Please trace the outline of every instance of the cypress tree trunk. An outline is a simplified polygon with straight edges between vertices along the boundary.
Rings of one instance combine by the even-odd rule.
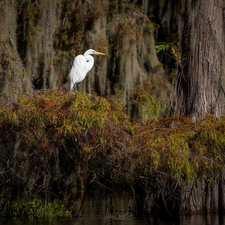
[[[175,112],[179,114],[189,115],[193,120],[197,120],[206,113],[210,113],[216,115],[225,114],[225,91],[224,48],[224,35],[225,30],[224,27],[225,21],[223,8],[224,2],[223,0],[186,0],[186,12],[183,36],[183,58],[186,58],[183,69],[180,74],[177,84],[177,104]]]
[[[17,97],[22,94],[25,94],[31,96],[33,95],[33,89],[32,84],[28,76],[27,76],[25,67],[20,57],[17,46],[17,29],[16,31],[17,25],[17,1],[0,1],[0,103],[6,104],[17,101]]]

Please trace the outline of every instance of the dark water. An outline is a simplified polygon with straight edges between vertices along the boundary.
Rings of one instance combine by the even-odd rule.
[[[133,199],[131,195],[124,193],[113,198],[101,199],[95,199],[87,197],[84,203],[81,211],[79,220],[70,218],[64,218],[60,219],[54,218],[43,218],[37,221],[33,218],[22,219],[16,218],[0,218],[0,225],[35,225],[33,224],[42,225],[146,225],[191,225],[189,224],[198,225],[225,225],[225,215],[211,214],[212,215],[198,214],[194,214],[187,216],[181,217],[177,217],[172,219],[160,218],[162,219],[151,218],[147,219],[134,217],[130,212],[130,208],[132,207],[133,203]],[[77,196],[76,200],[72,203],[75,209],[79,210],[82,200],[82,194]]]

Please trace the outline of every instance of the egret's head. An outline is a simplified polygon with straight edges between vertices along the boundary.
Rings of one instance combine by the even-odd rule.
[[[100,55],[104,55],[106,54],[102,53],[96,51],[92,49],[87,50],[84,54],[85,55],[95,54]]]

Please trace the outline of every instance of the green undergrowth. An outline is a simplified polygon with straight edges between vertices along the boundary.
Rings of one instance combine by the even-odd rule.
[[[181,185],[204,179],[209,181],[221,176],[224,167],[225,129],[225,116],[218,117],[207,115],[197,122],[193,122],[190,118],[182,116],[166,117],[158,120],[150,117],[138,123],[133,122],[131,118],[123,112],[123,106],[120,100],[109,97],[104,98],[94,95],[83,94],[77,91],[73,93],[48,90],[47,92],[38,94],[32,98],[21,96],[16,103],[0,107],[0,140],[2,160],[0,166],[2,177],[1,188],[3,192],[5,186],[9,185],[14,188],[22,189],[31,195],[39,193],[49,193],[53,190],[59,193],[67,193],[61,189],[71,189],[88,176],[89,183],[103,186],[112,191],[114,184],[129,185],[136,181],[147,181],[152,182],[152,178],[156,179],[163,176],[177,181]],[[142,104],[148,112],[153,110],[149,104],[149,98],[137,96],[131,104]]]
[[[37,198],[34,198],[31,202],[27,203],[14,203],[11,201],[5,201],[1,198],[0,205],[0,216],[5,217],[25,217],[32,216],[38,219],[45,216],[50,217],[71,217],[72,215],[72,209],[66,209],[66,207],[61,203],[56,200],[52,202],[53,203],[49,202],[46,204],[41,200]]]

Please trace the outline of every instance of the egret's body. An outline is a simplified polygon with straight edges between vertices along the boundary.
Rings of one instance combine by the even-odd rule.
[[[69,82],[69,90],[71,90],[75,88],[77,84],[78,84],[84,80],[87,74],[92,68],[94,64],[94,58],[90,55],[93,54],[98,54],[105,55],[102,53],[94,51],[96,50],[90,49],[83,54],[85,55],[79,55],[76,57],[75,58],[70,72],[68,76]]]

